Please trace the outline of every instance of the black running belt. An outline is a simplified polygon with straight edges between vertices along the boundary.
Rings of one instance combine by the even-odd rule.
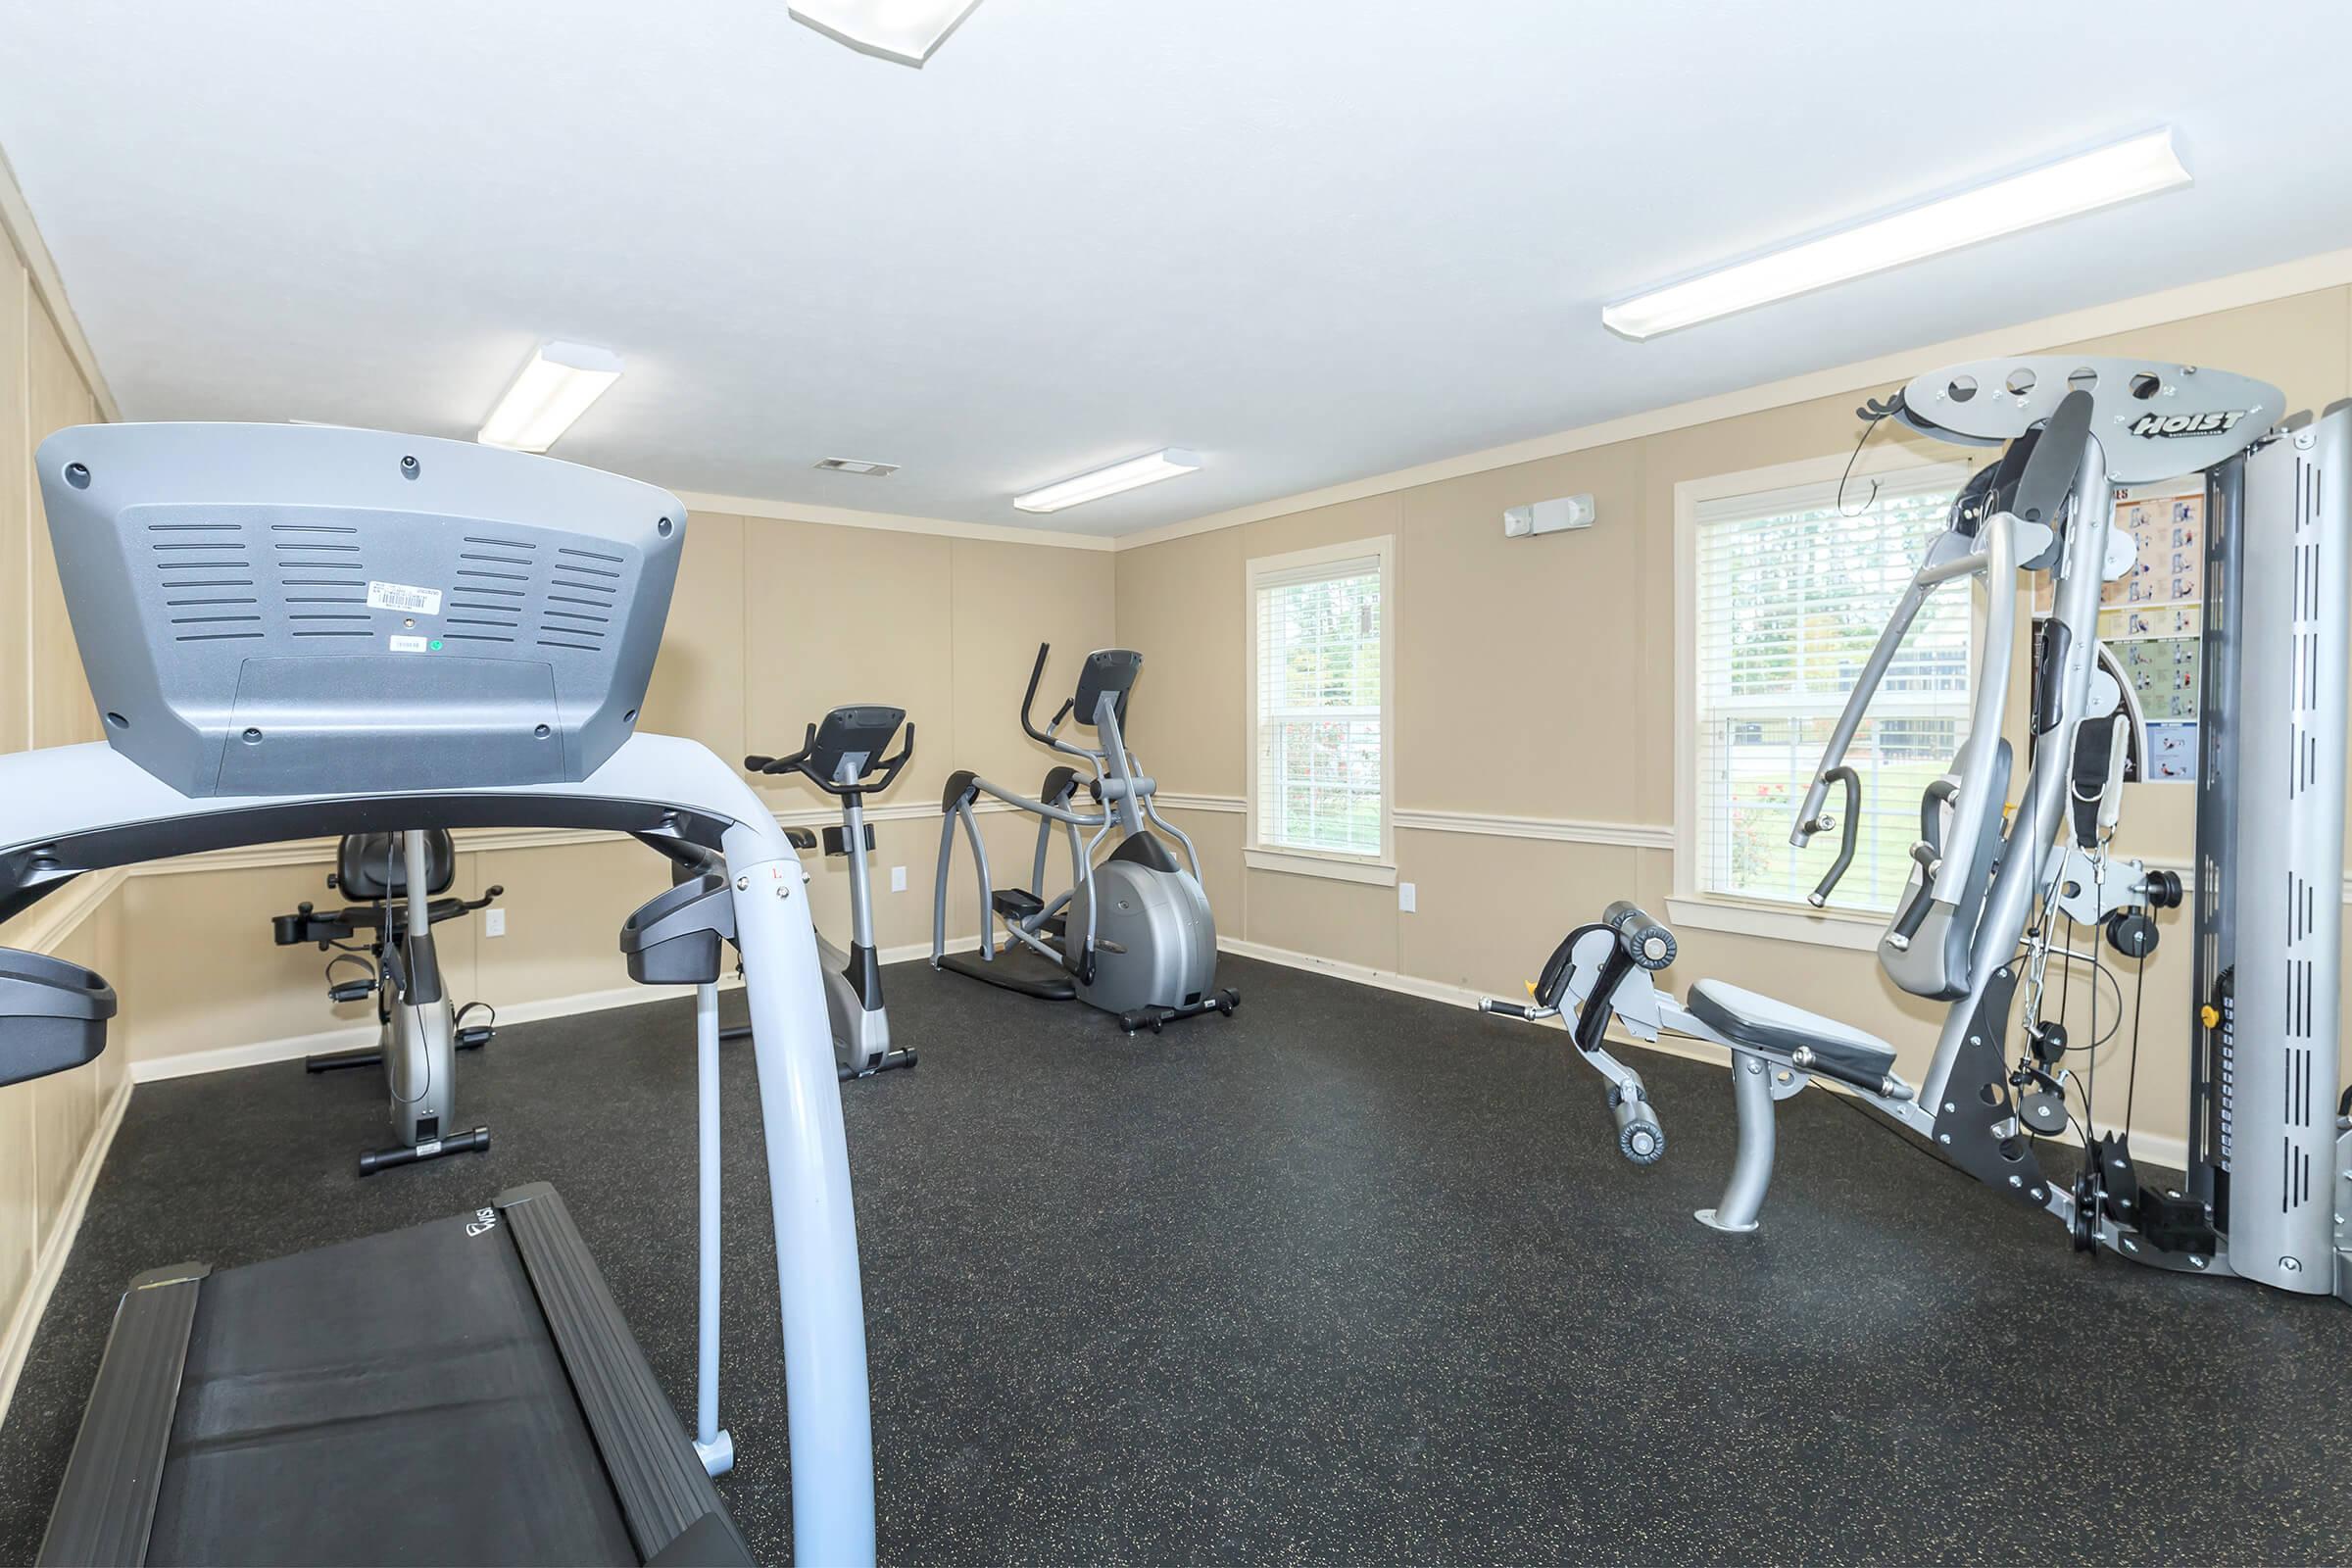
[[[198,1303],[147,1559],[155,1563],[220,1562],[224,1547],[247,1564],[485,1562],[590,1564],[640,1561],[504,1215],[446,1220],[211,1275]]]

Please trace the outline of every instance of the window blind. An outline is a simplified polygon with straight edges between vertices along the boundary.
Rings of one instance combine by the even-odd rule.
[[[1252,574],[1256,645],[1254,826],[1258,845],[1367,858],[1382,854],[1384,811],[1383,572],[1381,557],[1366,557]]]
[[[1837,833],[1820,835],[1802,852],[1788,843],[1794,816],[1845,700],[1967,474],[1962,466],[1943,465],[1878,477],[1876,494],[1853,516],[1841,512],[1834,481],[1708,501],[1695,508],[1694,639],[1697,891],[1730,897],[1800,904],[1836,854]],[[1971,698],[1974,612],[1968,587],[1955,582],[1929,599],[1890,665],[1847,757],[1863,779],[1863,813],[1855,861],[1838,888],[1839,906],[1891,910],[1910,868],[1921,796],[1966,739]],[[1848,485],[1848,512],[1873,481],[1859,478]],[[1833,790],[1830,809],[1843,811],[1843,790]]]

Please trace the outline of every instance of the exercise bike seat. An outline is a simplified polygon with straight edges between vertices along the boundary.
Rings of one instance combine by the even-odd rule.
[[[408,890],[401,832],[368,832],[345,835],[338,845],[335,888],[349,898],[366,902],[404,897]],[[423,890],[429,895],[443,894],[451,887],[456,869],[454,842],[448,829],[432,829],[424,832],[427,887]]]
[[[1728,1042],[1785,1058],[1796,1058],[1799,1052],[1807,1054],[1798,1065],[1875,1094],[1892,1077],[1896,1053],[1884,1041],[1838,1021],[1720,981],[1710,979],[1693,982],[1687,995],[1690,1012]]]

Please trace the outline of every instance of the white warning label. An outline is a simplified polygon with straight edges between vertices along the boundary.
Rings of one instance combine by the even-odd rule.
[[[394,634],[389,637],[389,651],[396,654],[405,653],[425,653],[429,651],[430,645],[427,638],[421,636]]]
[[[367,602],[370,608],[403,612],[437,615],[441,611],[442,593],[439,589],[398,583],[370,580],[367,587]]]

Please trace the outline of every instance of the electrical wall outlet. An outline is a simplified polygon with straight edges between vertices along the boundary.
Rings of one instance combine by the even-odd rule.
[[[506,935],[506,909],[493,907],[484,911],[484,933],[487,938],[498,938]]]
[[[1399,912],[1416,912],[1416,884],[1409,882],[1398,882],[1396,886]]]
[[[890,890],[895,893],[906,891],[907,886],[906,867],[903,865],[891,866]]]

